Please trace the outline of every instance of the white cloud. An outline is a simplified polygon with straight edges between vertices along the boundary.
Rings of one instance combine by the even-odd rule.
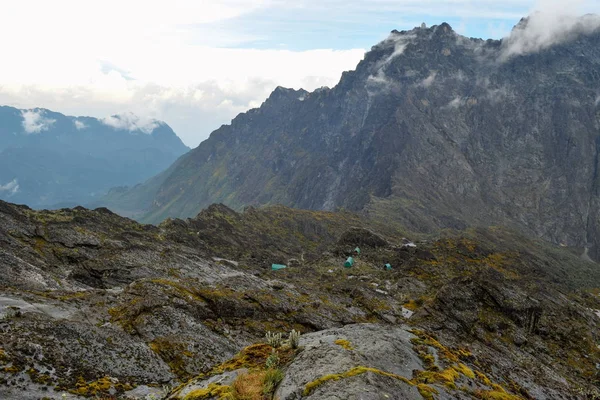
[[[599,94],[596,98],[595,102],[595,106],[596,106],[600,105],[600,96]]]
[[[547,7],[535,12],[528,17],[527,21],[517,26],[503,42],[503,47],[501,55],[501,60],[505,60],[511,57],[526,54],[538,52],[551,46],[567,42],[582,34],[590,34],[596,31],[600,30],[600,16],[596,15],[586,15],[582,17],[570,14],[568,10],[573,10],[574,8],[565,9],[563,2],[559,9],[552,5],[556,2],[550,1]]]
[[[74,124],[76,129],[79,130],[86,129],[87,127],[87,125],[83,122],[78,120],[74,120]]]
[[[48,130],[50,126],[54,124],[57,120],[46,118],[44,116],[44,110],[22,110],[21,112],[23,120],[22,125],[26,134],[36,134]]]
[[[344,26],[355,37],[369,29],[387,32],[392,29],[418,25],[424,19],[437,24],[448,17],[481,19],[488,18],[517,20],[531,9],[535,0],[483,0],[476,2],[468,0],[298,0],[293,2],[281,0],[173,0],[168,2],[153,0],[12,0],[0,6],[0,46],[4,53],[18,56],[4,57],[0,66],[0,103],[25,108],[44,107],[72,115],[107,116],[130,110],[141,118],[164,120],[190,145],[195,146],[213,130],[243,111],[260,104],[276,86],[310,89],[337,84],[342,71],[354,68],[365,52],[362,48],[335,51],[331,49],[292,51],[265,48],[258,26],[267,26],[268,35],[277,36],[277,30],[270,30],[275,15],[285,17],[279,28],[301,32],[309,30],[330,32],[322,27]],[[373,71],[372,83],[386,78],[384,72]],[[402,43],[391,52],[391,60],[403,51]],[[591,0],[586,3],[598,9],[598,0]],[[413,25],[404,18],[419,18]],[[246,48],[250,43],[261,48]]]
[[[466,103],[466,100],[462,98],[459,96],[457,96],[444,107],[449,108],[456,109],[462,106]]]
[[[435,80],[437,74],[438,73],[434,71],[425,79],[424,79],[421,83],[422,86],[427,88],[431,86]]]
[[[153,130],[159,126],[159,121],[149,118],[142,118],[130,112],[126,113],[109,116],[101,119],[102,123],[115,129],[123,130],[127,130],[131,132],[138,131],[148,134],[152,133]]]
[[[100,118],[129,110],[144,119],[155,119],[167,122],[188,145],[195,146],[223,123],[227,123],[239,113],[260,105],[275,87],[280,86],[312,90],[324,86],[333,86],[339,81],[342,71],[355,68],[365,52],[361,49],[337,51],[327,49],[302,51],[246,49],[231,49],[185,46],[180,49],[165,49],[155,52],[149,49],[136,58],[132,55],[121,63],[136,80],[127,79],[115,70],[102,72],[103,64],[90,57],[86,63],[83,59],[73,60],[74,72],[63,78],[65,60],[71,60],[70,51],[66,59],[49,58],[42,69],[23,74],[18,61],[12,65],[7,60],[0,64],[0,103],[23,108],[42,106],[70,115],[87,115]],[[162,54],[157,61],[156,53]]]
[[[0,193],[3,192],[8,192],[9,195],[13,195],[17,193],[18,192],[20,188],[17,179],[15,179],[10,182],[4,185],[0,185]]]

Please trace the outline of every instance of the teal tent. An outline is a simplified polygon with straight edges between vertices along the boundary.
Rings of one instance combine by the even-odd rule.
[[[282,264],[272,264],[272,270],[275,271],[280,270],[286,268],[287,268],[287,266]]]
[[[344,264],[344,267],[348,268],[352,267],[354,263],[354,259],[352,257],[348,257],[348,258]]]
[[[391,264],[387,263],[386,265],[385,263],[385,270],[391,270],[392,268]]]
[[[360,255],[361,250],[360,249],[358,246],[354,249],[354,252],[358,255]]]

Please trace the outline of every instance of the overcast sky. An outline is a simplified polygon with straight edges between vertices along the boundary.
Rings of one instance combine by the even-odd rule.
[[[44,107],[70,115],[86,115],[98,117],[132,112],[144,119],[154,118],[167,121],[188,146],[195,147],[215,129],[231,120],[238,113],[259,105],[277,85],[310,90],[336,84],[342,71],[354,68],[367,49],[386,37],[392,29],[411,29],[423,22],[432,25],[447,21],[460,33],[471,37],[500,38],[505,36],[519,19],[537,9],[576,13],[600,13],[600,0],[587,0],[561,1],[510,0],[227,0],[0,0],[0,48],[3,54],[0,64],[0,104],[23,108]]]

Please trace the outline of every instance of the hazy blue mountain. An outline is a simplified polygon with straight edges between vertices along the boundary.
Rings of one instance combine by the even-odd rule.
[[[23,203],[36,208],[67,206],[89,203],[115,186],[131,185],[141,182],[167,168],[181,155],[189,150],[166,123],[154,120],[143,121],[131,114],[127,114],[100,119],[88,117],[73,117],[43,109],[22,110],[11,107],[0,107],[0,198],[16,203]]]

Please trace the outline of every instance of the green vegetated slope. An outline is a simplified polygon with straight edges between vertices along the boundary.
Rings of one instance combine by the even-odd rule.
[[[114,394],[119,398],[138,393],[163,392],[162,384],[180,388],[168,390],[172,398],[217,398],[265,384],[271,347],[263,343],[265,332],[302,332],[299,350],[276,349],[281,376],[267,392],[283,399],[308,397],[317,399],[341,393],[348,398],[368,390],[377,393],[403,393],[404,398],[527,399],[558,399],[597,393],[600,331],[600,270],[568,250],[512,233],[503,228],[476,229],[416,237],[397,228],[373,223],[356,214],[298,210],[282,207],[251,208],[240,214],[222,205],[213,205],[191,220],[170,219],[158,226],[142,225],[101,208],[93,211],[82,208],[40,212],[0,201],[0,315],[0,397],[12,399],[56,398],[62,391],[81,398]],[[343,263],[358,245],[361,251],[352,268],[343,268]],[[271,271],[271,263],[287,264],[284,270]]]

